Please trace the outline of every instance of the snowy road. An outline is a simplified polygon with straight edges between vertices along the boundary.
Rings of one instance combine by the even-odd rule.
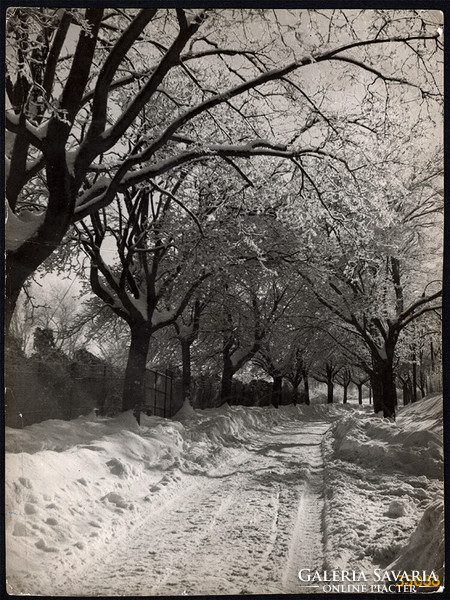
[[[370,574],[373,568],[436,571],[443,582],[444,543],[442,421],[442,395],[437,395],[401,410],[395,425],[373,416],[366,407],[321,405],[306,407],[223,407],[194,412],[191,408],[174,420],[146,416],[139,427],[131,412],[99,418],[92,414],[69,422],[52,420],[18,430],[7,428],[5,495],[7,586],[11,594],[46,596],[126,596],[282,593],[315,593],[323,590],[298,581],[298,570],[358,569]]]
[[[174,496],[145,519],[139,519],[122,539],[117,539],[107,548],[108,554],[100,561],[89,564],[70,593],[78,595],[172,595],[268,593],[295,593],[313,591],[301,587],[297,575],[300,568],[323,569],[322,515],[323,511],[323,465],[321,441],[330,424],[322,421],[310,422],[293,421],[274,428],[246,445],[235,459],[201,476],[182,474],[182,485]],[[67,585],[60,593],[68,592]]]

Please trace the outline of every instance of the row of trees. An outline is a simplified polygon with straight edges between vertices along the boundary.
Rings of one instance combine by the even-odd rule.
[[[273,377],[275,391],[286,377],[296,390],[311,369],[328,382],[331,399],[334,377],[339,376],[346,391],[351,378],[372,383],[375,410],[394,415],[398,381],[408,382],[407,364],[414,365],[439,346],[441,223],[442,219],[441,94],[442,49],[440,28],[433,11],[177,10],[10,8],[7,31],[7,133],[6,322],[9,326],[22,287],[36,271],[76,268],[90,298],[76,328],[94,324],[98,340],[127,325],[129,344],[122,408],[139,408],[144,403],[144,373],[150,352],[170,353],[172,336],[179,340],[185,392],[189,397],[192,350],[205,368],[221,370],[221,397],[227,399],[233,376],[252,360]]]

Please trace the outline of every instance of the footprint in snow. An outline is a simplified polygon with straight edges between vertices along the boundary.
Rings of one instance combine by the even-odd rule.
[[[21,484],[28,489],[31,489],[32,487],[30,482],[29,479],[23,477],[19,477],[18,479]]]
[[[47,546],[45,542],[41,537],[35,544],[35,545],[37,548],[46,552],[59,552],[59,550],[55,547]]]
[[[37,513],[38,511],[37,507],[33,504],[29,503],[26,503],[24,507],[24,510],[27,515],[29,515]]]
[[[101,528],[101,525],[94,521],[90,521],[89,523],[92,527]]]
[[[85,544],[83,542],[79,541],[74,544],[74,546],[81,550],[83,550],[85,548]]]

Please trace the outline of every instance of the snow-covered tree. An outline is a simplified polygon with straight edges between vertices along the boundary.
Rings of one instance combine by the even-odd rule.
[[[198,339],[200,328],[200,319],[207,306],[207,301],[197,296],[184,310],[173,324],[175,329],[177,338],[180,344],[182,365],[182,390],[183,398],[190,402],[192,394],[192,385],[191,352],[192,344]]]
[[[351,375],[353,383],[355,384],[358,392],[358,403],[362,405],[363,395],[363,387],[369,380],[369,375],[365,369],[354,365],[351,370]]]
[[[221,339],[222,368],[221,389],[221,398],[223,402],[230,397],[233,376],[262,350],[263,344],[284,314],[288,305],[291,291],[288,284],[279,279],[276,272],[270,271],[256,263],[235,269],[226,281],[219,309],[213,317],[215,328]]]
[[[155,332],[176,322],[201,284],[211,273],[202,260],[202,239],[198,231],[189,227],[191,217],[175,203],[173,193],[152,187],[140,187],[117,196],[114,205],[90,216],[90,223],[83,219],[78,227],[80,242],[90,259],[89,278],[92,290],[113,312],[127,323],[130,329],[131,338],[123,390],[123,410],[134,408],[139,412],[145,401],[145,370],[151,337]]]
[[[406,172],[396,171],[396,180],[387,182],[385,171],[406,160],[398,147],[396,157],[392,147],[376,169],[374,163],[360,169],[357,180],[340,179],[343,185],[338,189],[331,180],[328,193],[322,195],[323,205],[319,207],[311,229],[316,237],[309,250],[306,245],[303,265],[299,269],[300,274],[309,284],[319,302],[359,339],[363,341],[370,353],[370,360],[366,360],[374,394],[374,410],[383,410],[386,416],[394,415],[396,403],[396,388],[394,378],[395,353],[400,333],[411,323],[426,313],[439,310],[442,291],[440,287],[441,218],[442,200],[438,190],[427,190],[426,206],[412,216],[411,209],[421,205],[415,202],[416,194],[421,186],[412,189],[410,177],[411,165],[406,166]],[[403,155],[409,150],[412,164],[413,148],[403,148]]]
[[[228,161],[246,178],[238,160],[264,155],[296,160],[303,179],[314,185],[308,166],[334,156],[328,153],[328,140],[346,129],[345,124],[338,128],[333,107],[342,82],[353,85],[355,102],[347,108],[347,126],[354,128],[369,127],[357,109],[365,95],[374,98],[392,86],[405,86],[417,64],[423,66],[421,82],[413,77],[412,85],[428,98],[437,93],[430,61],[437,62],[441,47],[437,25],[426,11],[400,11],[393,16],[390,11],[289,11],[193,9],[155,9],[10,7],[7,15],[6,46],[6,189],[7,209],[6,242],[6,324],[8,328],[23,283],[61,243],[71,225],[109,205],[120,193],[169,172],[176,174],[181,167],[213,158]],[[332,75],[334,81],[324,90],[323,80]],[[365,76],[363,87],[354,73]]]

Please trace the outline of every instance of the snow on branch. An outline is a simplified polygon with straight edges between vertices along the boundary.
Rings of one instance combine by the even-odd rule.
[[[151,185],[158,191],[162,194],[166,195],[185,211],[192,219],[195,223],[201,235],[203,236],[203,230],[201,225],[198,219],[194,213],[182,202],[171,192],[161,187],[153,180]]]
[[[378,79],[380,79],[386,82],[398,83],[404,85],[415,88],[420,90],[423,95],[437,96],[440,94],[434,94],[431,92],[425,92],[421,87],[421,86],[410,81],[406,78],[391,76],[387,75],[363,62],[354,59],[349,57],[339,56],[335,56],[330,58],[330,60],[344,62],[358,67],[374,75]]]
[[[5,125],[7,130],[13,133],[25,136],[28,142],[40,150],[44,149],[44,142],[47,131],[47,126],[35,127],[30,123],[21,115],[9,114],[5,111]]]
[[[289,159],[300,156],[306,153],[310,154],[311,150],[289,150],[286,146],[279,144],[273,144],[265,140],[255,140],[244,145],[211,145],[205,148],[199,148],[183,151],[176,155],[162,160],[136,171],[129,171],[132,165],[142,161],[142,154],[128,157],[122,164],[117,172],[111,180],[105,177],[100,179],[77,200],[74,216],[74,220],[78,221],[93,212],[108,205],[116,193],[124,190],[129,187],[156,177],[184,164],[194,161],[198,161],[207,157],[234,157],[249,158],[253,156],[272,156]]]
[[[429,296],[423,296],[415,302],[411,304],[409,308],[399,315],[397,322],[399,331],[408,325],[412,321],[416,319],[424,313],[442,308],[442,305],[424,306],[442,296],[442,289],[437,292]],[[421,310],[416,310],[420,308],[421,306]]]
[[[178,62],[179,56],[186,43],[198,29],[202,22],[202,17],[199,15],[185,27],[181,28],[177,37],[167,52],[162,58],[159,64],[153,71],[149,79],[112,127],[101,135],[99,146],[95,153],[104,152],[114,146],[131,125],[141,110],[148,102],[170,69]],[[86,155],[90,154],[87,147],[83,144]]]
[[[131,47],[150,21],[152,20],[158,9],[142,9],[120,37],[110,52],[99,74],[93,94],[92,117],[91,125],[85,139],[89,139],[103,132],[106,123],[107,111],[108,94],[110,90],[112,81],[120,64]]]

